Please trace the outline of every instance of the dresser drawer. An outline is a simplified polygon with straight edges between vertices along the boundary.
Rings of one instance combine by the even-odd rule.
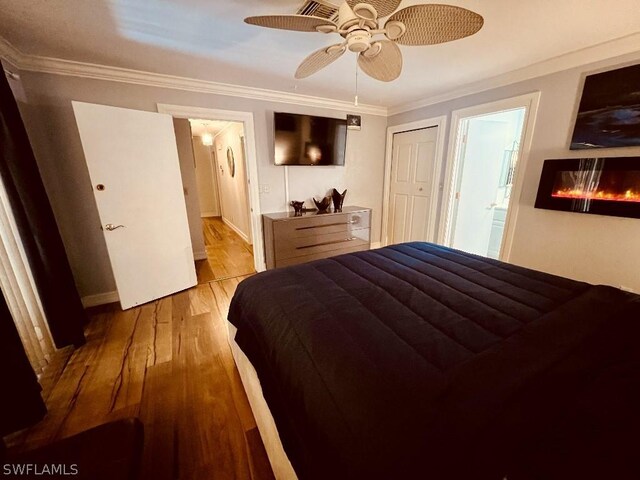
[[[370,240],[370,229],[361,228],[347,231],[318,235],[299,237],[290,237],[281,239],[278,244],[275,254],[276,263],[284,259],[337,250],[365,245],[369,246]]]
[[[275,222],[273,224],[274,236],[277,241],[293,237],[297,238],[306,237],[311,237],[319,235],[343,232],[347,233],[354,229],[370,228],[370,218],[369,211],[358,212],[339,214],[334,214],[325,216],[319,215]]]
[[[330,252],[325,252],[305,255],[303,256],[289,258],[277,261],[276,267],[284,267],[312,261],[355,252],[369,250],[369,243],[362,245],[351,246],[347,248],[344,248]]]

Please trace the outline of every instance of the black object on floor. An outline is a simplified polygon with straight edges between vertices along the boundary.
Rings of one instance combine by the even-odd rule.
[[[55,478],[72,478],[98,480],[135,480],[138,476],[143,447],[143,423],[134,417],[104,424],[83,432],[31,451],[8,457],[2,461],[2,475],[12,478],[28,479]]]

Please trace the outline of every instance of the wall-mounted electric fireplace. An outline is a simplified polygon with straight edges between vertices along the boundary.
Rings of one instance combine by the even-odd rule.
[[[615,157],[607,158],[545,160],[535,205],[538,208],[584,213],[640,218],[640,157]]]

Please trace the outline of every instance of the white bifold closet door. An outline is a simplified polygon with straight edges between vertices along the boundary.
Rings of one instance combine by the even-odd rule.
[[[394,134],[393,142],[390,190],[389,243],[394,244],[412,241],[433,241],[432,221],[429,217],[434,199],[435,185],[434,173],[435,169],[436,144],[438,132],[438,127],[432,127]]]
[[[171,115],[77,102],[73,101],[73,106],[88,169],[121,305],[124,310],[194,286],[197,282],[173,123]]]

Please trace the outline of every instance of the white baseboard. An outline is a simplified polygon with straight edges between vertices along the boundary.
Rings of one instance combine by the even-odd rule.
[[[194,260],[205,260],[208,258],[207,255],[206,251],[199,251],[193,253],[194,255]]]
[[[377,249],[382,247],[382,246],[381,242],[372,242],[371,245],[371,249]]]
[[[220,215],[220,213],[218,212],[214,212],[210,211],[208,212],[201,212],[201,218],[212,217],[219,217]]]
[[[111,291],[113,292],[108,292],[92,295],[82,297],[82,303],[84,308],[87,308],[107,304],[117,302],[119,301],[119,296],[117,291]]]
[[[223,216],[222,219],[224,223],[228,226],[244,240],[247,244],[251,244],[251,242],[247,235],[243,232],[236,226]]]

